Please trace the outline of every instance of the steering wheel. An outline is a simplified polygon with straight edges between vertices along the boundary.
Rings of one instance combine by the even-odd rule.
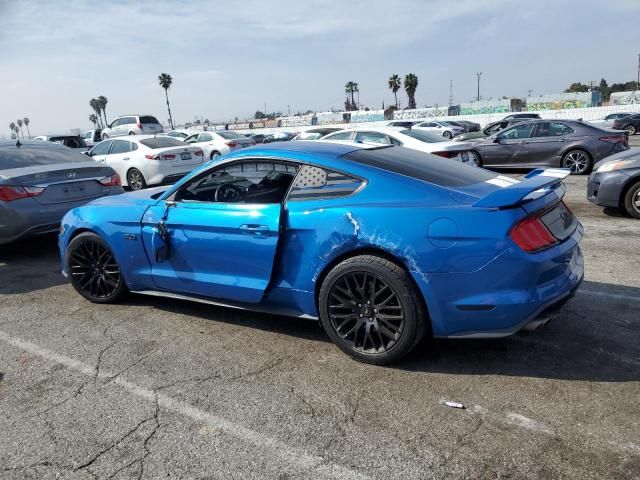
[[[242,194],[242,190],[239,188],[231,184],[221,184],[215,191],[214,197],[216,202],[233,202],[237,201],[241,198]]]

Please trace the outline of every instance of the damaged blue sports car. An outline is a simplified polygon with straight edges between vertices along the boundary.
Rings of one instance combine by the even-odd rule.
[[[127,292],[179,298],[245,309],[320,320],[328,336],[341,350],[361,361],[376,364],[394,362],[412,350],[424,335],[455,338],[506,336],[544,323],[549,311],[561,305],[576,291],[583,277],[583,259],[579,245],[584,228],[561,200],[566,190],[561,180],[570,172],[556,169],[536,170],[520,181],[439,157],[395,146],[375,147],[324,142],[295,142],[247,148],[201,166],[175,185],[102,198],[70,211],[62,221],[60,242],[63,270],[77,291],[92,302],[105,303],[120,301]]]

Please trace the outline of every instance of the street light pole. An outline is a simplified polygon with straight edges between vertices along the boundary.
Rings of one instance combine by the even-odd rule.
[[[480,99],[480,78],[482,74],[482,72],[478,72],[476,73],[477,79],[477,101],[481,100]]]
[[[638,71],[637,76],[636,91],[640,91],[640,53],[638,56]]]

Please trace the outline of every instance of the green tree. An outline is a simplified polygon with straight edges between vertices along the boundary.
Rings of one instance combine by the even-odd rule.
[[[27,128],[28,134],[28,138],[31,139],[30,131],[29,126],[30,120],[28,117],[24,117],[23,120],[23,122],[26,128]]]
[[[398,104],[397,93],[400,88],[401,88],[402,84],[401,78],[398,74],[394,74],[388,78],[388,85],[389,89],[393,92],[395,99],[395,107],[398,108]]]
[[[254,117],[256,119],[264,119],[266,116],[267,115],[263,112],[258,110],[258,111],[255,112]]]
[[[102,125],[101,108],[99,102],[97,98],[92,98],[89,102],[89,104],[92,109],[95,113],[98,120],[98,124],[100,128],[101,128],[105,127]]]
[[[172,130],[174,128],[173,123],[168,96],[168,90],[172,84],[172,79],[171,75],[165,73],[161,73],[158,78],[159,83],[161,87],[165,90],[166,102],[168,110],[169,120],[170,126]]]
[[[90,122],[92,122],[94,129],[97,128],[98,122],[98,117],[94,114],[90,114],[89,117],[88,116]]]
[[[348,100],[350,103],[348,110],[357,110],[357,105],[355,99],[355,93],[359,91],[359,87],[357,82],[350,81],[345,84],[345,93],[347,94]]]
[[[589,85],[584,84],[580,82],[574,82],[564,91],[565,93],[580,92],[588,92],[590,88]]]
[[[415,109],[416,107],[415,94],[417,89],[418,83],[418,78],[414,73],[410,73],[404,76],[404,88],[409,100],[408,105],[408,109]]]
[[[106,106],[108,102],[108,101],[107,97],[103,96],[99,96],[97,99],[98,105],[101,111],[104,118],[104,123],[106,127],[108,125],[108,121],[106,115]]]
[[[24,139],[24,136],[22,128],[23,123],[22,119],[18,119],[16,123],[17,123],[18,127],[23,139]]]
[[[17,126],[16,125],[14,122],[11,122],[9,125],[12,137],[15,134]]]

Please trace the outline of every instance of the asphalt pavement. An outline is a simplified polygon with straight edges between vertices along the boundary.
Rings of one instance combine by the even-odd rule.
[[[570,177],[566,202],[585,225],[586,282],[552,322],[540,330],[497,340],[426,340],[408,359],[392,367],[367,366],[351,360],[332,345],[316,323],[158,298],[133,296],[120,305],[96,306],[77,295],[61,275],[54,235],[0,248],[0,479],[107,478],[254,478],[258,479],[339,478],[413,479],[424,478],[640,478],[640,221],[589,204],[585,199],[586,177]],[[463,409],[448,407],[445,401],[461,402]]]

